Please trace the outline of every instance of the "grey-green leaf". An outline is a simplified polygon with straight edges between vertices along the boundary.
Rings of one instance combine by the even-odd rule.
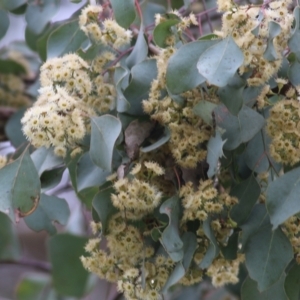
[[[217,130],[215,135],[214,137],[212,136],[209,141],[207,145],[207,152],[208,150],[207,157],[207,163],[209,164],[209,168],[207,174],[209,178],[211,178],[216,174],[219,160],[224,154],[223,153],[223,146],[227,140],[223,141],[221,135],[221,134],[219,130]]]
[[[184,245],[183,247],[184,255],[182,261],[178,262],[178,263],[175,268],[170,275],[162,290],[163,293],[167,292],[167,291],[171,286],[175,284],[184,276],[190,265],[193,258],[193,256],[197,247],[197,241],[196,237],[193,233],[189,232],[185,232],[183,236],[182,235],[182,240]]]
[[[135,5],[134,0],[111,0],[110,3],[111,3],[114,14],[114,16],[118,24],[123,27],[127,29],[133,22],[134,21],[136,16],[135,9]]]
[[[288,45],[291,52],[298,52],[300,48],[300,7],[298,6],[296,6],[293,13],[295,22],[295,27],[291,37],[290,38],[288,42]]]
[[[78,297],[76,298],[81,298],[86,291],[87,284],[88,280],[89,272],[85,270],[80,260],[80,257],[85,254],[84,247],[88,240],[88,238],[63,233],[56,235],[49,240],[48,247],[50,261],[52,266],[52,270],[51,272],[53,281],[53,285],[55,289],[60,295]]]
[[[113,116],[109,115],[105,115],[98,117],[91,117],[91,135],[90,156],[92,161],[99,167],[110,172],[112,167],[112,161],[113,151],[115,143],[121,132],[122,126],[120,120]]]
[[[0,260],[18,259],[20,256],[20,248],[19,241],[17,235],[16,228],[12,223],[8,216],[0,211],[0,241],[1,239],[0,248]]]
[[[230,36],[207,49],[200,57],[197,64],[197,68],[200,74],[207,79],[208,82],[217,86],[222,87],[228,84],[230,80],[234,75],[239,67],[243,64],[244,58],[243,53],[234,41],[232,37]]]
[[[45,28],[47,24],[58,11],[60,2],[59,0],[47,0],[49,1],[37,2],[29,2],[29,3],[26,10],[25,17],[28,26],[30,30],[36,34],[40,34]]]
[[[0,185],[1,189],[0,200],[0,210],[9,216],[13,222],[15,219],[15,211],[18,211],[20,216],[24,216],[32,211],[37,205],[39,200],[41,187],[40,184],[39,176],[28,152],[27,148],[14,162],[8,164],[1,169],[0,170]]]
[[[145,39],[144,34],[144,29],[142,25],[139,30],[139,31],[136,42],[132,51],[128,57],[126,59],[126,64],[130,70],[134,65],[135,65],[143,61],[147,58],[148,52],[148,45]]]
[[[34,212],[28,216],[24,218],[24,220],[28,227],[33,230],[38,232],[42,230],[46,230],[51,235],[56,233],[56,229],[52,222],[56,222],[62,225],[66,225],[70,214],[70,210],[67,202],[63,199],[59,198],[55,196],[49,196],[45,194],[42,194],[39,202],[38,206]]]
[[[179,221],[180,205],[180,201],[179,196],[175,195],[164,202],[161,206],[159,211],[162,213],[167,214],[169,218],[169,223],[163,232],[160,240],[163,246],[167,252],[174,262],[180,261],[183,257],[183,247],[184,245],[179,235]]]
[[[100,190],[95,196],[93,200],[93,207],[97,213],[102,224],[102,229],[104,234],[107,234],[108,224],[110,217],[117,212],[117,210],[113,205],[111,201],[111,195],[114,191],[113,188],[103,188],[103,190]]]
[[[53,169],[54,168],[58,166],[63,164],[63,159],[55,155],[52,148],[48,148],[42,147],[36,150],[31,154],[31,158],[38,172],[39,176],[41,176],[44,171]]]
[[[232,115],[224,105],[220,105],[214,110],[216,122],[218,126],[226,130],[223,135],[223,139],[228,141],[224,144],[224,149],[228,150],[232,150],[238,147],[242,143],[244,143],[252,139],[256,134],[264,125],[265,121],[263,117],[255,111],[244,105],[237,116]]]
[[[293,85],[294,86],[298,86],[300,83],[300,71],[299,73],[300,68],[300,64],[297,59],[290,65],[288,72],[288,77],[290,81]]]
[[[289,300],[299,300],[300,290],[300,266],[297,264],[299,263],[294,263],[294,264],[291,269],[290,268],[285,279],[284,285],[285,291],[287,295]]]
[[[10,21],[8,17],[7,12],[1,9],[0,10],[0,39],[2,39],[5,35],[9,27]]]
[[[261,191],[260,186],[256,180],[254,176],[250,176],[247,180],[241,182],[233,186],[230,193],[231,195],[236,197],[239,199],[239,203],[232,208],[230,214],[231,218],[238,224],[242,224],[246,221],[250,214],[253,207],[257,201]]]
[[[168,14],[164,15],[167,16],[164,21],[163,21],[156,26],[153,32],[153,37],[155,44],[162,48],[164,48],[168,46],[167,42],[166,44],[166,39],[171,36],[173,35],[172,28],[174,25],[178,24],[181,20],[177,15],[173,14]]]
[[[125,112],[129,109],[130,105],[128,101],[126,99],[123,93],[123,89],[122,88],[124,80],[128,77],[129,72],[128,70],[120,66],[115,68],[114,77],[114,81],[116,88],[117,96],[116,107],[118,112]]]
[[[204,122],[212,126],[213,126],[213,112],[214,110],[217,106],[218,105],[209,101],[203,100],[202,100],[194,106],[193,111],[194,113],[203,119]]]
[[[198,72],[196,65],[199,58],[202,53],[210,47],[216,44],[219,41],[213,40],[209,40],[207,41],[198,41],[189,43],[179,48],[173,56],[169,59],[168,64],[166,75],[166,83],[169,90],[172,94],[179,94],[186,91],[196,87],[200,84],[205,82],[206,79]]]
[[[203,229],[204,233],[206,236],[210,241],[210,243],[202,260],[199,265],[199,266],[201,269],[205,269],[209,267],[213,261],[215,257],[219,254],[220,249],[219,248],[218,243],[214,235],[214,233],[210,225],[211,219],[209,216],[203,223]]]
[[[288,298],[285,292],[284,287],[284,282],[286,277],[284,273],[283,273],[279,280],[275,283],[267,290],[263,292],[260,292],[257,287],[257,283],[252,279],[248,276],[244,282],[241,289],[241,300],[274,300],[293,300],[289,298]]]
[[[165,127],[163,134],[157,141],[150,145],[145,147],[141,148],[141,151],[145,153],[152,151],[160,147],[169,141],[171,135],[169,130],[168,127]]]
[[[49,37],[47,43],[47,58],[59,57],[64,54],[71,52],[75,52],[80,48],[82,44],[87,38],[84,32],[80,30],[78,20],[75,20],[65,23],[52,32]]]
[[[142,100],[148,99],[149,92],[153,79],[155,79],[157,75],[157,68],[155,59],[148,59],[134,66],[131,70],[131,74],[132,78],[129,86],[125,89],[124,94],[125,97],[130,104],[130,107],[127,112],[133,115],[139,115],[143,114]]]
[[[261,292],[265,291],[271,287],[274,283],[278,281],[287,266],[293,258],[293,250],[289,240],[279,227],[273,231],[271,225],[260,226],[257,232],[250,237],[245,247],[246,266],[250,277],[258,282],[258,290]]]
[[[267,209],[270,216],[271,223],[273,224],[273,229],[277,228],[281,224],[293,215],[299,213],[300,211],[299,195],[300,191],[300,167],[299,167],[288,172],[274,181],[270,183],[266,193],[267,201]]]
[[[77,188],[78,192],[85,189],[90,187],[99,186],[105,183],[106,181],[106,177],[111,173],[107,171],[102,169],[95,165],[92,161],[89,153],[88,152],[84,154],[83,154],[79,161],[77,165]]]

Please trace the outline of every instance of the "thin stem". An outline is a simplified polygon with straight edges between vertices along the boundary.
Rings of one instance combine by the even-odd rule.
[[[143,16],[139,2],[139,0],[135,0],[135,5],[139,16],[141,21],[141,25],[143,22]]]
[[[26,259],[22,259],[20,260],[2,260],[1,259],[0,264],[6,264],[23,266],[28,267],[42,271],[48,273],[52,272],[51,271],[50,263],[45,262],[41,261]]]
[[[119,56],[110,64],[108,68],[103,71],[102,74],[103,76],[108,70],[108,69],[115,65],[127,54],[132,51],[134,47],[131,47],[129,48],[123,52],[121,52]]]

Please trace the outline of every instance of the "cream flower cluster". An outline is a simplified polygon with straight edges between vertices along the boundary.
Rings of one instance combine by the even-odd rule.
[[[111,45],[115,48],[119,48],[130,43],[132,37],[132,33],[130,30],[126,30],[119,25],[118,25],[116,21],[111,19],[107,19],[102,22],[99,21],[99,16],[103,10],[101,6],[96,6],[90,5],[83,9],[79,19],[80,28],[93,40],[98,43],[103,43],[106,45]]]
[[[85,61],[76,54],[67,54],[60,58],[54,58],[47,61],[41,68],[40,78],[42,87],[39,91],[40,95],[34,106],[27,111],[22,120],[24,133],[32,144],[36,147],[54,147],[54,152],[59,156],[65,156],[68,149],[74,150],[71,155],[75,155],[81,151],[80,143],[85,135],[90,129],[90,117],[94,116],[98,113],[102,114],[114,108],[116,95],[115,87],[108,82],[108,75],[103,71],[115,57],[113,53],[106,51],[98,56],[89,63]]]
[[[291,33],[291,28],[293,21],[293,15],[288,10],[288,6],[294,1],[290,0],[281,0],[268,2],[266,5],[255,6],[243,5],[242,7],[230,0],[218,0],[219,11],[225,12],[222,18],[222,31],[215,31],[215,34],[223,38],[231,35],[237,44],[243,52],[244,56],[244,62],[240,69],[240,74],[250,71],[253,71],[250,77],[247,81],[249,85],[258,86],[264,83],[277,73],[282,63],[283,53],[287,48],[287,43]],[[280,33],[271,39],[274,47],[273,59],[263,56],[266,52],[270,36],[273,34],[271,30],[278,26],[280,27]]]

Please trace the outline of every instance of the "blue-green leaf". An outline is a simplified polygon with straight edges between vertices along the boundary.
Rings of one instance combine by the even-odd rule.
[[[293,300],[289,298],[288,298],[285,292],[284,287],[284,282],[286,277],[284,273],[283,273],[279,280],[270,287],[270,288],[263,292],[260,292],[257,287],[257,283],[252,279],[249,277],[247,277],[242,286],[241,293],[241,300],[272,300]]]
[[[284,286],[284,288],[289,300],[299,300],[300,290],[300,266],[295,262],[294,264],[289,270],[285,279]]]
[[[111,3],[114,14],[114,16],[116,20],[119,25],[125,28],[127,28],[132,24],[135,19],[136,16],[135,11],[135,5],[134,0],[111,0],[110,3]]]
[[[221,134],[219,130],[217,130],[215,135],[214,137],[212,136],[209,141],[207,145],[207,152],[208,150],[207,157],[207,163],[209,164],[209,168],[207,174],[209,178],[212,178],[216,173],[219,160],[224,154],[223,153],[223,145],[227,142],[223,140],[222,139]]]
[[[265,291],[278,281],[287,266],[293,258],[293,250],[289,240],[279,227],[274,232],[269,224],[261,227],[249,238],[245,248],[246,265],[250,277],[258,283],[258,290],[261,292]]]
[[[295,27],[291,37],[290,38],[288,42],[288,44],[290,51],[295,53],[299,51],[300,47],[300,7],[298,6],[296,6],[293,13],[295,22]]]
[[[20,256],[20,247],[17,235],[16,228],[12,223],[8,216],[5,214],[0,212],[0,241],[1,239],[0,248],[0,260],[18,259]]]
[[[299,85],[300,83],[300,71],[299,73],[300,67],[300,63],[296,60],[290,65],[288,72],[288,77],[290,81],[295,87]]]
[[[214,235],[214,233],[212,229],[210,224],[211,220],[209,216],[203,223],[203,229],[204,233],[208,239],[209,239],[210,243],[203,258],[200,263],[199,266],[201,269],[205,269],[209,267],[213,261],[215,257],[219,254],[220,249],[219,248],[218,243]]]
[[[205,82],[206,78],[199,73],[196,66],[197,61],[202,53],[210,47],[219,42],[215,40],[209,41],[198,41],[189,43],[179,48],[173,56],[169,59],[168,64],[166,75],[166,83],[169,91],[173,94],[179,94],[186,91],[191,89]]]
[[[97,213],[101,222],[102,226],[102,230],[105,235],[107,232],[109,219],[117,212],[117,210],[113,205],[111,201],[111,195],[114,191],[112,187],[108,188],[104,188],[98,192],[95,196],[93,200],[93,207]]]
[[[47,0],[49,1],[37,2],[29,2],[29,3],[26,10],[25,17],[27,24],[28,28],[33,32],[36,34],[40,34],[45,28],[49,21],[51,21],[52,17],[58,12],[60,1],[58,0]]]
[[[300,204],[299,200],[300,186],[300,167],[295,169],[288,172],[274,181],[270,183],[266,193],[267,201],[267,209],[270,216],[271,223],[273,224],[273,229],[277,228],[281,224],[285,221],[291,216],[300,212]]]
[[[143,26],[141,26],[137,38],[136,42],[132,51],[126,60],[126,64],[130,70],[134,65],[135,65],[143,61],[147,58],[148,52],[148,45],[145,39],[144,34],[144,30]]]
[[[24,4],[26,4],[27,1],[25,0],[1,0],[0,3],[0,7],[6,10],[8,10],[10,11],[15,9],[18,8]]]
[[[200,74],[207,79],[208,82],[217,86],[222,87],[228,84],[230,80],[234,75],[239,67],[243,64],[244,58],[243,53],[234,41],[230,36],[207,49],[200,57],[197,64],[197,68]]]
[[[117,97],[117,104],[116,104],[118,113],[119,112],[125,112],[129,109],[130,105],[129,103],[124,96],[122,88],[123,82],[127,77],[129,73],[129,71],[128,70],[120,66],[115,68],[114,77],[114,82],[116,87]]]
[[[77,188],[78,192],[85,189],[90,187],[99,186],[105,183],[106,181],[106,177],[111,173],[107,171],[102,169],[95,165],[92,161],[89,153],[88,152],[84,154],[83,154],[79,161],[77,165]]]
[[[78,20],[74,20],[69,22],[65,23],[52,32],[49,37],[47,43],[47,58],[58,57],[70,52],[76,52],[81,46],[83,42],[87,40],[85,33],[79,28]]]
[[[180,205],[180,201],[179,196],[175,195],[164,202],[161,206],[159,211],[163,214],[167,214],[169,218],[169,223],[163,232],[160,240],[163,246],[167,252],[174,262],[178,262],[182,259],[184,254],[183,249],[184,245],[179,235],[179,221]]]
[[[243,106],[237,116],[232,115],[224,105],[220,105],[214,110],[216,122],[218,126],[226,130],[223,135],[223,139],[228,141],[224,144],[224,149],[228,150],[232,150],[238,147],[242,143],[244,143],[252,139],[260,130],[264,125],[265,121],[263,117],[255,111],[247,106]]]
[[[85,254],[84,247],[89,238],[86,238],[64,233],[56,235],[49,240],[48,247],[50,261],[52,266],[52,270],[51,272],[53,281],[53,285],[56,291],[61,295],[81,298],[86,290],[89,272],[85,270],[80,260],[80,257]]]
[[[67,202],[63,199],[59,198],[55,196],[49,196],[45,194],[42,194],[38,205],[36,209],[33,213],[28,216],[24,218],[24,220],[28,227],[33,230],[38,232],[42,230],[46,230],[51,235],[56,233],[56,229],[52,222],[56,222],[62,225],[66,225],[70,214],[70,210]]]
[[[58,166],[63,164],[63,159],[55,155],[52,148],[48,148],[42,147],[36,150],[31,154],[31,158],[38,172],[39,176],[41,176],[44,171],[53,169],[54,168]]]
[[[212,126],[213,126],[213,112],[214,110],[217,106],[218,105],[209,101],[203,100],[202,100],[194,106],[193,111],[194,113],[200,117],[206,123]]]
[[[281,29],[280,25],[277,23],[273,21],[270,21],[268,25],[269,29],[269,35],[267,45],[267,47],[263,55],[264,58],[269,61],[273,61],[277,59],[278,58],[277,55],[276,50],[273,43],[273,38],[280,34]]]
[[[90,156],[92,161],[99,167],[110,172],[112,167],[112,161],[113,151],[115,143],[121,132],[122,126],[120,120],[113,116],[109,115],[105,115],[98,117],[91,117],[91,135]]]
[[[35,167],[28,152],[28,148],[13,162],[8,164],[1,169],[0,170],[0,185],[1,189],[0,200],[0,210],[9,216],[12,221],[15,221],[15,211],[22,217],[32,212],[37,206],[40,196],[40,189],[41,189],[39,177]]]
[[[5,11],[1,9],[0,10],[0,39],[2,39],[5,35],[9,27],[10,21],[6,11]]]
[[[182,237],[183,245],[184,243],[183,250],[184,253],[182,261],[178,262],[178,263],[175,268],[169,276],[169,277],[165,285],[162,290],[163,293],[167,292],[167,291],[171,286],[175,284],[184,276],[190,265],[193,258],[193,256],[197,247],[197,241],[196,237],[193,233],[189,232],[185,232],[183,236]]]
[[[124,94],[125,97],[130,104],[130,107],[127,112],[133,115],[139,115],[143,114],[143,110],[142,103],[143,100],[148,99],[149,92],[151,85],[152,81],[157,77],[157,68],[155,59],[148,59],[134,66],[131,70],[131,75],[132,79],[128,87],[125,89]]]
[[[247,180],[243,181],[240,183],[233,186],[230,193],[231,195],[236,197],[239,199],[239,203],[234,206],[231,210],[230,215],[233,220],[239,225],[244,223],[250,215],[252,209],[257,201],[261,191],[260,187],[254,176],[250,176]]]
[[[163,133],[163,134],[157,141],[150,145],[145,147],[141,148],[141,151],[145,153],[152,151],[160,147],[169,141],[171,134],[170,136],[170,131],[166,126]]]

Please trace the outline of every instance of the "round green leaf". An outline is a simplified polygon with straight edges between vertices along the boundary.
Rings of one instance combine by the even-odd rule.
[[[132,24],[135,19],[136,16],[135,11],[135,5],[134,0],[111,0],[110,3],[111,3],[114,14],[114,16],[116,20],[119,25],[125,28],[127,28]]]
[[[153,32],[153,37],[155,44],[162,48],[164,48],[168,46],[166,42],[166,40],[169,36],[173,35],[172,28],[176,24],[180,23],[181,20],[177,15],[173,14],[166,14],[165,16],[164,14],[165,20],[158,24],[155,28]]]

